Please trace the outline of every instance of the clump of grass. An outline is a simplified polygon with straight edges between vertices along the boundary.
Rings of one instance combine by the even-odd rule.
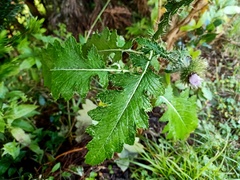
[[[174,142],[167,140],[163,138],[159,138],[158,142],[154,142],[144,138],[145,146],[145,150],[137,160],[133,161],[134,166],[131,167],[132,175],[132,179],[156,179],[161,180],[165,179],[176,180],[197,180],[214,179],[218,180],[236,178],[240,178],[240,159],[236,154],[240,154],[229,139],[229,136],[222,137],[211,123],[203,122],[191,139],[193,144],[189,146],[189,143],[180,141]]]

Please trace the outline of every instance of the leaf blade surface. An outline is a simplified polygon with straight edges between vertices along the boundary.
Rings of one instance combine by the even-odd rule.
[[[159,89],[161,89],[161,84],[158,77],[154,74],[149,72],[138,75],[132,75],[130,78],[129,74],[122,75],[118,75],[114,76],[112,80],[113,84],[117,86],[121,86],[124,90],[116,91],[108,91],[104,94],[100,94],[100,99],[108,106],[104,107],[99,107],[89,113],[94,120],[98,120],[99,122],[96,126],[92,126],[88,131],[93,137],[93,140],[86,147],[90,150],[86,156],[86,163],[91,164],[97,164],[101,162],[107,158],[111,158],[114,152],[121,152],[124,143],[129,144],[133,144],[136,132],[136,127],[141,128],[148,128],[148,117],[145,111],[150,111],[152,108],[150,101],[145,92],[146,91],[150,94],[159,93]]]

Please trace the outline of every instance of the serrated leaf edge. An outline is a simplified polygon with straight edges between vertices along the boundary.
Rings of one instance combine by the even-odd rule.
[[[113,127],[107,138],[105,139],[108,140],[111,135],[118,124],[119,122],[119,121],[123,115],[128,106],[132,99],[140,84],[144,76],[145,75],[150,64],[150,60],[146,63],[146,65],[143,72],[140,77],[130,97],[126,103],[126,104],[121,113],[118,117],[119,117],[118,120],[117,124],[116,122],[115,125],[114,129]],[[153,54],[152,51],[151,51],[149,59],[150,59],[151,59]],[[104,147],[104,142],[101,147],[99,149],[105,148]]]

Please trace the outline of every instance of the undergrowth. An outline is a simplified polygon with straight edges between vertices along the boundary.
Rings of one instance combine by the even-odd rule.
[[[4,23],[0,27],[0,148],[0,177],[4,179],[45,179],[81,177],[89,180],[99,178],[102,173],[97,173],[98,165],[105,161],[120,160],[115,155],[129,157],[126,165],[119,168],[128,169],[131,153],[136,157],[139,152],[132,149],[131,145],[136,144],[141,153],[138,159],[131,161],[135,166],[131,168],[132,178],[139,179],[218,179],[239,178],[239,116],[239,69],[235,60],[231,62],[224,60],[214,66],[215,77],[209,77],[205,56],[201,56],[200,46],[211,48],[210,42],[224,31],[224,24],[228,22],[232,12],[238,13],[238,7],[235,1],[212,1],[212,4],[207,1],[197,1],[193,4],[193,0],[167,1],[160,5],[156,0],[148,1],[152,9],[151,19],[142,19],[127,29],[127,36],[119,35],[117,31],[106,28],[101,32],[92,32],[97,22],[101,22],[101,18],[110,2],[108,0],[94,20],[85,35],[79,35],[78,40],[68,32],[66,24],[58,24],[60,30],[53,31],[54,35],[45,35],[50,32],[41,27],[47,22],[42,19],[33,18],[30,12],[25,16],[22,10],[23,2],[15,0],[2,2],[4,8],[0,20]],[[161,107],[161,117],[156,120],[163,124],[161,135],[156,141],[142,138],[143,146],[137,141],[142,131],[149,128],[149,114],[155,106]],[[230,42],[234,45],[238,46],[234,40],[239,29],[235,27],[229,31]],[[229,46],[228,52],[235,55],[236,49]],[[179,84],[170,80],[176,75],[179,79]],[[113,168],[108,166],[109,173],[114,174]],[[207,78],[212,78],[213,82],[207,82]],[[230,74],[231,66],[236,67]],[[234,25],[239,25],[237,20]],[[133,152],[123,151],[127,149]]]

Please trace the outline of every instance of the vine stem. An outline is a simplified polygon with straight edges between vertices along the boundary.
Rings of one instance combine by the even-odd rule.
[[[112,0],[108,0],[107,2],[102,9],[93,23],[90,28],[87,35],[86,40],[87,41],[89,37],[92,32],[93,28],[94,28],[97,22],[100,18],[103,13],[110,2]]]

